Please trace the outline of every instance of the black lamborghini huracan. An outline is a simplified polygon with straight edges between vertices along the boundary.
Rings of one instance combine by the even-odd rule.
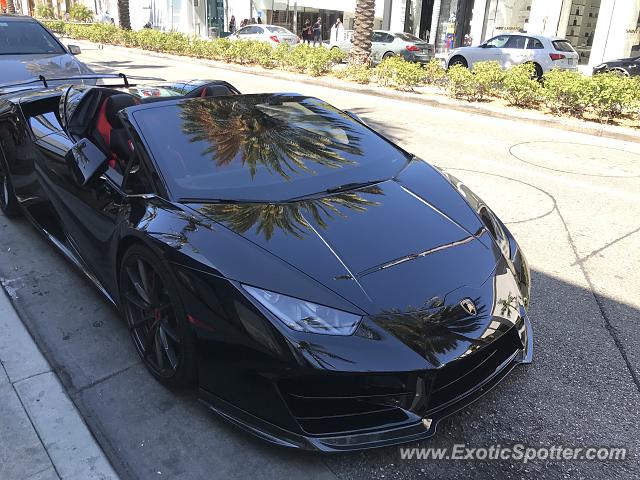
[[[439,420],[473,401],[503,378],[515,365],[532,361],[532,332],[527,314],[530,292],[529,268],[517,243],[496,215],[460,181],[399,148],[353,115],[315,98],[293,94],[242,95],[226,82],[185,82],[180,84],[137,87],[61,86],[29,85],[6,90],[0,98],[0,204],[6,216],[24,215],[79,268],[124,315],[137,350],[152,375],[167,386],[198,385],[202,401],[226,419],[266,440],[283,446],[328,451],[370,448],[433,436]]]

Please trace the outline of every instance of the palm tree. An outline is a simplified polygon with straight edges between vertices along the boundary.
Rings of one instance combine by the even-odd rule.
[[[180,114],[184,121],[183,132],[190,136],[191,142],[203,142],[208,144],[202,155],[211,155],[217,167],[228,165],[236,161],[247,168],[252,178],[256,175],[259,166],[263,166],[271,173],[277,173],[287,180],[297,173],[313,173],[313,165],[333,168],[338,168],[355,163],[345,158],[345,154],[358,155],[362,153],[359,145],[360,137],[354,133],[350,122],[329,115],[326,110],[314,106],[311,100],[304,106],[314,114],[307,117],[303,110],[289,112],[287,121],[277,118],[278,101],[271,104],[260,95],[239,101],[232,99],[220,99],[216,101],[193,101],[182,104]],[[308,120],[314,121],[319,117],[325,117],[327,128],[342,129],[349,138],[349,143],[342,143],[331,136],[329,130],[322,132],[322,126],[315,122],[320,131],[314,132],[298,126]],[[264,112],[270,108],[276,111],[273,116]]]
[[[206,204],[199,208],[200,213],[212,219],[225,225],[237,233],[243,234],[255,227],[255,233],[263,235],[268,242],[277,230],[302,239],[305,233],[313,231],[311,220],[318,227],[325,229],[333,218],[345,218],[347,211],[358,213],[363,212],[368,208],[379,205],[375,200],[366,198],[366,195],[382,195],[383,191],[377,185],[352,192],[347,192],[317,199],[311,199],[285,203],[232,203]]]
[[[131,30],[130,14],[129,9],[129,0],[118,0],[118,11],[119,23],[120,27],[126,30]]]
[[[371,44],[373,32],[373,28],[375,13],[375,0],[356,0],[354,32],[350,54],[349,63],[353,64],[364,65],[368,64],[371,52]]]
[[[14,2],[14,0],[7,0],[7,13],[10,14],[15,14],[16,12]]]
[[[475,335],[482,326],[480,320],[486,310],[484,306],[480,306],[476,317],[470,317],[457,306],[447,306],[435,312],[424,311],[402,312],[395,310],[389,310],[371,317],[374,322],[400,339],[412,349],[423,356],[434,366],[439,366],[442,356],[463,344],[478,348],[488,343],[486,339],[479,338]]]

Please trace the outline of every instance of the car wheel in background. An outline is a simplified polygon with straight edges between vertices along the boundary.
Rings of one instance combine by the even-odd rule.
[[[616,67],[609,70],[608,71],[618,75],[628,77],[630,76],[628,71],[627,71],[623,68]]]
[[[6,164],[3,159],[0,159],[0,208],[6,217],[18,217],[21,213],[19,205],[16,198]]]
[[[134,245],[126,251],[121,263],[119,284],[121,304],[134,345],[145,366],[158,381],[168,387],[184,387],[193,383],[196,375],[195,342],[187,320],[187,314],[178,293],[177,285],[172,273],[162,260],[142,245]]]
[[[395,56],[395,54],[394,53],[389,51],[389,52],[384,53],[383,57],[382,55],[382,60],[385,60]]]
[[[465,58],[461,56],[454,56],[449,62],[448,68],[450,68],[456,65],[460,65],[466,68],[468,68],[468,64]]]
[[[541,66],[537,63],[533,62],[532,64],[534,68],[534,74],[533,78],[537,80],[541,80],[543,76],[544,72]]]

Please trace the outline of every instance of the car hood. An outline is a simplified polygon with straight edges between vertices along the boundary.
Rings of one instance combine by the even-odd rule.
[[[73,55],[67,54],[54,55],[50,54],[36,54],[32,55],[8,55],[0,57],[0,84],[27,80],[32,78],[36,78],[40,75],[50,78],[55,77],[67,77],[82,74],[89,74],[93,73],[88,67],[76,59]]]
[[[424,162],[414,162],[399,178],[358,190],[288,203],[202,203],[189,206],[310,277],[370,315],[429,309],[454,291],[464,287],[478,288],[491,273],[501,258],[501,254],[473,210],[444,177]],[[252,278],[233,278],[251,284]],[[267,289],[274,287],[266,285],[255,285]]]

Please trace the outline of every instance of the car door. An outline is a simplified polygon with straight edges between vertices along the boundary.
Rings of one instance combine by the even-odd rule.
[[[507,68],[511,66],[523,63],[527,60],[527,51],[525,48],[527,40],[527,37],[519,35],[510,35],[503,47],[499,48],[499,62],[503,68]]]
[[[525,49],[524,62],[535,62],[541,65],[543,65],[547,62],[549,58],[547,53],[543,44],[539,39],[531,37],[526,37]]]
[[[72,144],[67,138],[65,143],[60,138],[56,138],[57,145],[52,144],[53,137],[49,136],[38,141],[37,145],[41,152],[36,158],[36,169],[39,180],[60,220],[63,229],[64,239],[103,286],[110,278],[109,249],[121,218],[121,210],[125,197],[120,187],[123,179],[122,175],[113,168],[109,168],[104,174],[97,176],[83,186],[77,182],[65,157]]]
[[[391,51],[391,45],[390,45],[393,41],[394,37],[388,33],[379,31],[374,31],[372,38],[371,56],[375,64],[381,61],[383,56],[387,51]]]
[[[250,25],[238,31],[238,35],[239,39],[248,40],[256,40],[261,38],[263,32],[262,28],[254,25]]]
[[[477,47],[472,47],[468,49],[465,49],[465,58],[467,58],[468,66],[471,67],[475,63],[481,61],[498,61],[503,67],[502,58],[502,47],[504,47],[508,41],[510,37],[509,35],[499,35],[494,37]]]

